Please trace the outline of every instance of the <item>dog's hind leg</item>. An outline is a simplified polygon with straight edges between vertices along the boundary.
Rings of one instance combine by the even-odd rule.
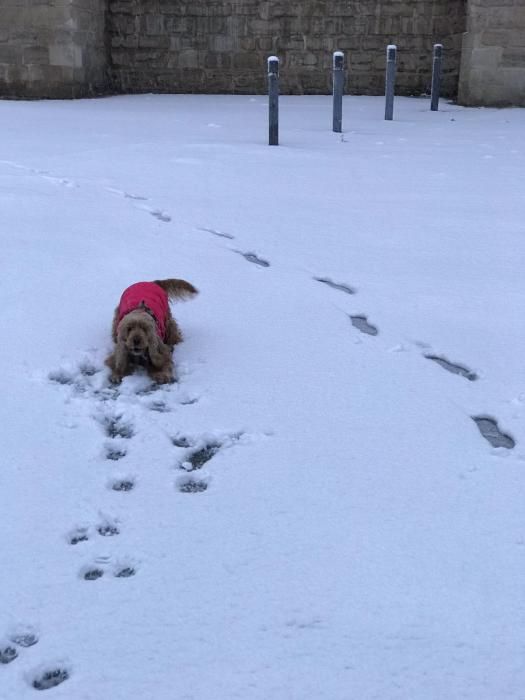
[[[167,318],[166,325],[166,334],[165,343],[169,346],[173,346],[179,343],[183,340],[182,334],[179,327],[174,318]]]

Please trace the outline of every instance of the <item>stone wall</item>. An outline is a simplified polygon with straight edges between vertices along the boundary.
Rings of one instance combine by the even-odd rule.
[[[295,94],[321,94],[330,92],[332,51],[343,50],[347,56],[346,92],[353,94],[382,94],[384,87],[385,47],[390,43],[398,44],[397,94],[421,94],[429,89],[432,43],[441,42],[445,48],[443,96],[456,96],[461,63],[459,102],[469,105],[525,104],[525,0],[0,0],[0,97],[75,97],[116,92],[150,92],[259,93],[266,92],[266,58],[273,53],[281,58],[281,92]]]
[[[459,96],[460,103],[466,105],[506,105],[511,104],[525,106],[525,0],[469,0],[469,15],[466,33],[464,37]]]
[[[396,90],[398,94],[421,94],[429,89],[430,79],[432,44],[439,41],[445,46],[443,94],[452,97],[457,91],[462,33],[465,25],[465,0],[109,0],[108,30],[110,35],[113,85],[124,92],[145,92],[260,93],[266,91],[266,58],[273,53],[281,58],[281,92],[295,94],[325,94],[331,91],[330,68],[333,50],[344,50],[349,60],[346,91],[355,94],[382,94],[384,87],[385,51],[388,43],[398,44],[398,69]]]
[[[105,33],[105,20],[106,0],[1,0],[0,11],[0,96],[69,98],[99,93],[107,89],[107,51]]]

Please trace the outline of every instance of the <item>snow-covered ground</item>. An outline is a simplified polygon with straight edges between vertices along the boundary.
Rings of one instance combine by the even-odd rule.
[[[524,378],[525,258],[525,110],[464,109],[444,103],[436,114],[425,100],[397,99],[394,122],[384,122],[382,98],[344,98],[344,136],[331,133],[330,97],[282,97],[280,147],[267,147],[267,99],[220,96],[136,96],[72,102],[0,102],[1,367],[0,573],[0,698],[26,700],[48,684],[49,697],[65,700],[496,700],[525,698],[525,382]],[[134,282],[175,276],[187,279],[201,290],[195,300],[172,306],[186,339],[175,351],[179,383],[156,389],[138,375],[112,390],[104,366],[112,313],[123,289]]]

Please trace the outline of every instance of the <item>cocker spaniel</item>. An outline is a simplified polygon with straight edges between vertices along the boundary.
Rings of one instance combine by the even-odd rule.
[[[179,279],[168,279],[151,282],[140,282],[132,285],[125,290],[115,311],[112,326],[112,338],[115,344],[114,350],[105,361],[111,371],[110,380],[114,383],[120,383],[123,377],[132,374],[137,367],[144,367],[151,379],[158,383],[168,383],[174,381],[172,353],[174,345],[182,341],[182,334],[170,311],[169,299],[182,299],[190,297],[198,293],[197,289],[187,281]]]

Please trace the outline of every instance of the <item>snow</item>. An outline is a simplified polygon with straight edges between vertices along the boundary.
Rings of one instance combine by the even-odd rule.
[[[281,97],[280,147],[268,148],[266,97],[146,95],[71,102],[0,102],[1,287],[3,306],[0,502],[3,536],[0,554],[0,650],[15,649],[18,657],[0,666],[0,698],[26,700],[56,681],[48,696],[64,700],[269,700],[524,699],[525,591],[523,322],[525,112],[521,110],[464,109],[450,104],[433,114],[426,99],[396,99],[396,121],[384,121],[382,98],[345,97],[343,135],[330,132],[331,97]],[[171,277],[186,278],[201,291],[194,300],[172,305],[186,340],[174,350],[179,383],[155,389],[140,374],[126,379],[118,390],[109,386],[103,360],[111,347],[109,332],[114,305],[132,282]],[[472,418],[492,418],[516,446],[492,448]],[[376,335],[361,332],[351,318],[376,328]],[[445,370],[446,362],[461,366],[463,374]]]

